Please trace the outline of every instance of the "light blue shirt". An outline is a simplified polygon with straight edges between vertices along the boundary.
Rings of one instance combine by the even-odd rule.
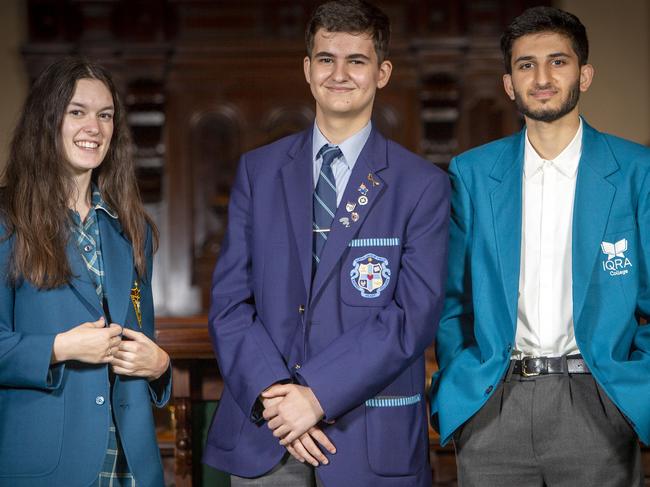
[[[372,130],[372,123],[369,121],[366,126],[350,137],[338,145],[343,155],[344,156],[335,159],[331,166],[335,181],[337,197],[337,207],[340,203],[342,198],[353,168]],[[322,164],[322,157],[316,157],[321,147],[326,144],[331,144],[322,133],[315,121],[314,126],[312,143],[313,173],[313,183],[315,189]]]

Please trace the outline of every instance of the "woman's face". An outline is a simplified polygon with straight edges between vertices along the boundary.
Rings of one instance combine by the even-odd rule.
[[[76,176],[93,170],[101,164],[108,150],[113,132],[113,125],[114,107],[111,93],[103,82],[95,79],[81,79],[76,82],[75,90],[71,100],[66,109],[61,128],[61,136],[65,156]]]

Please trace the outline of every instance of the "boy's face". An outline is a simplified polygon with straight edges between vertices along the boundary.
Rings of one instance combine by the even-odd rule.
[[[505,91],[511,99],[515,101],[519,110],[529,119],[550,123],[575,110],[581,92],[587,91],[593,76],[593,68],[589,65],[580,66],[578,57],[574,51],[570,40],[567,36],[553,32],[540,32],[542,33],[525,35],[515,40],[512,47],[511,74],[506,74],[503,78]]]
[[[304,63],[305,77],[310,86],[317,105],[317,116],[326,117],[358,119],[360,117],[370,118],[376,90],[384,87],[388,83],[392,68],[390,61],[379,63],[372,38],[366,33],[355,34],[343,32],[330,32],[320,28],[315,34],[311,58],[305,56]]]

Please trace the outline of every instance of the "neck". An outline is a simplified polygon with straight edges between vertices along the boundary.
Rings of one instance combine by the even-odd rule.
[[[92,172],[88,171],[74,176],[74,183],[75,191],[70,200],[70,207],[79,213],[81,220],[84,221],[89,211],[91,202],[90,193],[91,176]]]
[[[527,134],[531,144],[537,152],[543,159],[552,160],[556,158],[569,144],[573,139],[580,125],[579,113],[577,107],[571,112],[557,120],[549,123],[532,120],[526,117],[526,122]]]
[[[317,107],[316,122],[321,132],[327,139],[331,143],[337,145],[341,143],[364,128],[368,123],[370,119],[370,113],[365,116],[358,116],[354,118],[325,116]]]

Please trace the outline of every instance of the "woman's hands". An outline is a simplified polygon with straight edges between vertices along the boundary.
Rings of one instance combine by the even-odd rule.
[[[159,347],[143,333],[132,330],[113,323],[109,327],[105,327],[105,321],[103,316],[96,321],[83,323],[65,332],[57,334],[53,344],[51,364],[72,360],[94,364],[110,363],[115,374],[138,377],[144,377],[151,381],[157,379],[166,371],[169,366],[170,359],[167,353]]]
[[[123,332],[123,338],[111,361],[112,368],[115,373],[121,375],[140,377],[146,378],[150,381],[157,379],[168,369],[170,360],[168,354],[144,334],[124,327]]]
[[[122,327],[116,324],[105,327],[105,319],[101,316],[97,321],[83,323],[65,332],[57,334],[53,345],[51,363],[56,363],[71,360],[94,364],[111,363],[113,359],[112,355],[116,352],[121,341]]]

